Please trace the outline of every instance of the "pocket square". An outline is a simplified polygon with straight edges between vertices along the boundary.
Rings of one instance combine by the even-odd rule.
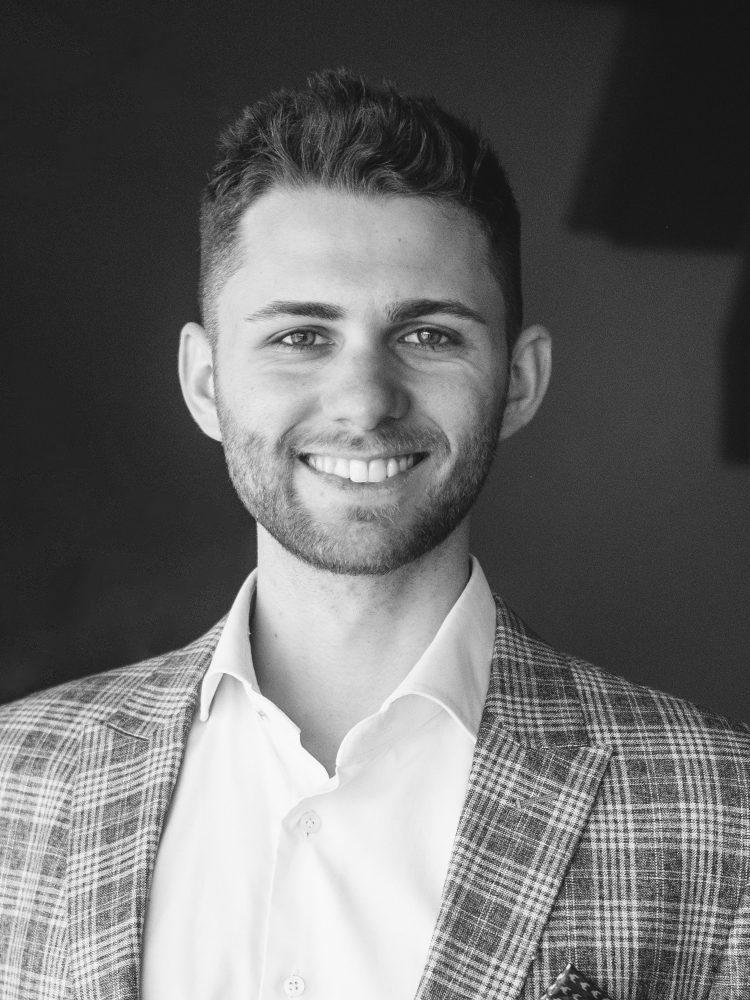
[[[597,986],[595,982],[578,970],[573,964],[569,963],[565,968],[549,986],[540,1000],[548,1000],[548,998],[565,998],[565,1000],[612,1000],[609,994]]]

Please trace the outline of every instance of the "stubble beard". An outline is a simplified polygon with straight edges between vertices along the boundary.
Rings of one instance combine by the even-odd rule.
[[[286,436],[273,443],[259,432],[242,429],[227,408],[219,404],[219,416],[226,463],[232,484],[247,511],[284,549],[311,566],[330,573],[355,576],[389,574],[421,557],[445,541],[470,512],[489,473],[495,455],[503,413],[504,393],[498,393],[497,402],[484,424],[456,444],[456,460],[444,476],[427,486],[407,518],[399,504],[344,505],[344,523],[333,524],[317,519],[314,512],[304,505],[295,488],[294,475],[300,452]],[[446,436],[438,431],[410,435],[400,429],[384,429],[365,439],[351,435],[316,443],[315,452],[328,454],[325,445],[362,450],[376,443],[381,453],[402,454],[427,451],[436,468],[445,467],[452,451]]]

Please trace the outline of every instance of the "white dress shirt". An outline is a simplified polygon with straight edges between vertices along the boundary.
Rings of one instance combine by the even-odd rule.
[[[144,1000],[275,1000],[304,995],[305,1000],[408,1000],[415,995],[427,956],[470,769],[473,750],[487,690],[495,626],[495,604],[479,563],[473,557],[470,580],[427,650],[378,712],[356,724],[342,740],[333,777],[301,744],[299,728],[259,691],[251,658],[247,626],[256,573],[250,575],[235,600],[201,688],[200,709],[193,722],[184,759],[158,851],[144,934],[141,993]]]

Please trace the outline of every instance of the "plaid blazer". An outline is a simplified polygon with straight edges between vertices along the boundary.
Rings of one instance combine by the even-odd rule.
[[[750,731],[673,697],[640,687],[556,652],[534,638],[500,600],[490,685],[465,801],[418,1000],[537,1000],[570,960],[616,1000],[696,1000],[750,997]],[[150,661],[67,684],[0,709],[0,996],[5,1000],[134,1000],[139,992],[140,941],[160,832],[179,769],[200,683],[220,633],[221,624],[187,648]]]

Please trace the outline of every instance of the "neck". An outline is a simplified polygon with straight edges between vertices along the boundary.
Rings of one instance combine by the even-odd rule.
[[[346,576],[319,571],[292,556],[259,526],[258,533],[258,580],[251,632],[253,660],[260,689],[302,729],[302,743],[331,769],[340,740],[357,721],[376,711],[425,651],[466,584],[469,572],[468,523],[464,523],[442,544],[422,558],[394,572],[378,576]]]

